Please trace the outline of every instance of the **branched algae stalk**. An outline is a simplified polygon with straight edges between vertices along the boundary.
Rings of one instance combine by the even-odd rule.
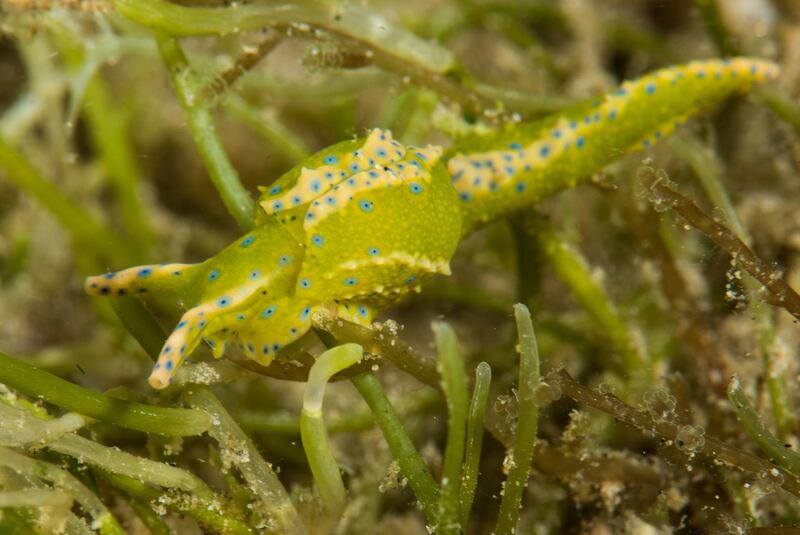
[[[668,176],[663,172],[657,172],[651,168],[644,167],[640,170],[639,178],[652,194],[654,203],[674,210],[679,216],[706,236],[729,254],[749,273],[765,287],[773,297],[772,303],[783,308],[800,321],[800,295],[790,287],[776,270],[760,258],[733,232],[704,213],[695,203],[672,188]]]

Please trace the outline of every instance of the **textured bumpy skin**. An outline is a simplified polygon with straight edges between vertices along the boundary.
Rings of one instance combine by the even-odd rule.
[[[370,322],[375,311],[419,286],[424,279],[436,273],[449,274],[449,263],[461,236],[461,210],[448,174],[440,161],[440,147],[405,147],[392,139],[390,132],[375,130],[365,139],[341,143],[317,154],[264,190],[255,229],[200,265],[172,264],[136,267],[87,279],[86,290],[93,295],[119,295],[151,292],[168,293],[189,306],[165,344],[148,382],[157,389],[167,386],[182,362],[204,339],[219,358],[230,342],[236,342],[245,355],[266,366],[279,350],[309,331],[312,313],[319,307],[336,307],[341,316],[362,323]]]
[[[157,389],[167,386],[182,362],[204,340],[220,358],[231,341],[246,355],[268,365],[279,351],[308,331],[314,311],[321,307],[336,308],[340,316],[366,325],[374,314],[435,274],[449,274],[449,262],[461,237],[480,225],[529,205],[584,178],[628,152],[652,145],[693,114],[734,93],[748,90],[752,84],[776,78],[777,66],[760,60],[739,59],[702,61],[658,71],[633,82],[625,82],[617,91],[536,123],[509,126],[493,134],[464,140],[443,154],[441,147],[409,148],[392,139],[389,131],[373,130],[366,138],[339,143],[307,159],[263,191],[254,229],[212,258],[199,264],[166,264],[137,267],[86,279],[86,291],[96,295],[155,294],[187,309],[166,342],[148,382]]]

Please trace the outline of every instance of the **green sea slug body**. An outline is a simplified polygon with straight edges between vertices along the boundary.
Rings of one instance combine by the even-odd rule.
[[[461,238],[483,223],[508,215],[585,178],[628,152],[650,146],[694,114],[736,92],[746,91],[751,85],[776,78],[777,66],[757,59],[737,59],[700,61],[661,70],[623,85],[615,92],[534,123],[510,125],[491,134],[462,140],[446,151],[434,145],[421,148],[403,146],[387,131],[373,130],[366,138],[339,143],[307,159],[263,191],[254,229],[203,263],[142,266],[88,278],[85,289],[91,294],[111,296],[152,292],[186,305],[187,309],[166,342],[148,382],[157,389],[167,386],[182,362],[204,340],[219,358],[232,341],[249,357],[266,366],[280,350],[310,330],[312,313],[320,307],[335,308],[341,317],[367,325],[375,314],[435,274],[450,274],[449,262]]]

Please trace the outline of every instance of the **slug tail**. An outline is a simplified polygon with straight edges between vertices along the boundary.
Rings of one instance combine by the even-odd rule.
[[[652,146],[690,117],[733,94],[750,91],[753,86],[775,80],[780,73],[777,65],[763,60],[747,58],[697,61],[656,71],[639,79],[623,83],[616,91],[535,123],[512,125],[494,134],[466,139],[449,152],[447,166],[453,184],[459,195],[464,216],[463,233],[467,234],[477,226],[539,201],[543,198],[575,185],[627,153]]]

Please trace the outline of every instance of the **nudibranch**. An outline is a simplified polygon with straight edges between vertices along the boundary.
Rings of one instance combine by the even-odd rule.
[[[189,306],[166,341],[148,382],[155,388],[167,387],[182,362],[205,340],[219,358],[232,342],[247,356],[266,366],[281,350],[310,330],[312,314],[321,307],[335,308],[342,317],[365,324],[378,312],[435,274],[450,274],[449,262],[461,238],[478,225],[512,213],[585,178],[626,153],[652,145],[691,116],[730,95],[778,76],[778,66],[758,59],[734,58],[693,62],[659,71],[623,84],[615,91],[531,124],[512,124],[492,133],[460,140],[444,154],[439,146],[407,147],[393,139],[389,131],[374,130],[365,138],[339,143],[307,159],[262,191],[254,228],[211,259],[197,264],[167,264],[136,267],[87,279],[86,290],[93,295],[151,295]]]

